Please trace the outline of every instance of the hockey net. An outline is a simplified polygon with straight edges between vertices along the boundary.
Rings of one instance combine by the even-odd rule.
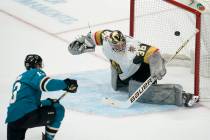
[[[210,0],[202,0],[198,1],[194,0],[130,0],[130,35],[134,37],[142,42],[158,47],[160,51],[164,57],[166,59],[175,53],[179,46],[191,35],[198,29],[200,32],[195,35],[190,41],[177,57],[177,58],[171,66],[167,68],[168,72],[166,77],[159,83],[176,83],[181,84],[186,92],[192,92],[196,95],[199,95],[201,100],[209,101],[210,97],[210,11],[208,8],[210,4]]]

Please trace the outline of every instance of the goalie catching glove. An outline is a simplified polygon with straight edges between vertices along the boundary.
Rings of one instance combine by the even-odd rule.
[[[91,37],[91,33],[89,33],[85,36],[83,36],[83,35],[71,43],[70,44],[68,48],[69,52],[73,55],[77,55],[87,52],[91,52],[95,51],[95,44]]]

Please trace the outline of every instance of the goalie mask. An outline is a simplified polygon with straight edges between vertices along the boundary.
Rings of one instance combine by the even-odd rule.
[[[117,52],[124,51],[125,51],[126,45],[126,40],[124,36],[119,30],[117,30],[113,31],[110,35],[110,37],[109,42],[112,47],[114,51],[119,51]]]
[[[42,68],[43,66],[42,62],[42,58],[38,55],[34,54],[30,54],[26,56],[24,63],[26,69],[28,70],[32,68]]]

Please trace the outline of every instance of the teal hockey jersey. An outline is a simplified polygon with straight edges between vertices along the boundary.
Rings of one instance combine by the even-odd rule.
[[[20,75],[18,77],[14,83],[13,85],[12,94],[11,100],[9,105],[7,114],[6,123],[15,121],[16,120],[22,117],[26,114],[36,109],[40,106],[41,100],[40,102],[42,92],[45,91],[53,91],[62,90],[66,88],[67,86],[63,80],[54,79],[47,77],[44,71],[40,69],[34,68],[36,69],[32,69],[28,70]]]

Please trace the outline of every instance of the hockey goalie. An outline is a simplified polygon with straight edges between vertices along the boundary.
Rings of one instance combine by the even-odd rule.
[[[171,104],[179,106],[184,106],[188,107],[193,106],[194,102],[192,101],[193,97],[193,94],[185,92],[182,86],[178,84],[157,84],[157,80],[161,80],[164,76],[166,74],[165,61],[162,57],[158,48],[138,41],[133,38],[129,36],[124,35],[121,31],[117,30],[103,30],[97,31],[93,33],[89,32],[87,35],[83,35],[77,39],[71,42],[68,48],[69,52],[73,55],[78,55],[87,52],[91,52],[95,51],[95,46],[101,46],[104,54],[110,62],[111,70],[111,85],[114,90],[127,90],[130,97],[142,84],[147,78],[151,76],[157,79],[152,85],[137,101],[144,103],[163,104]]]

